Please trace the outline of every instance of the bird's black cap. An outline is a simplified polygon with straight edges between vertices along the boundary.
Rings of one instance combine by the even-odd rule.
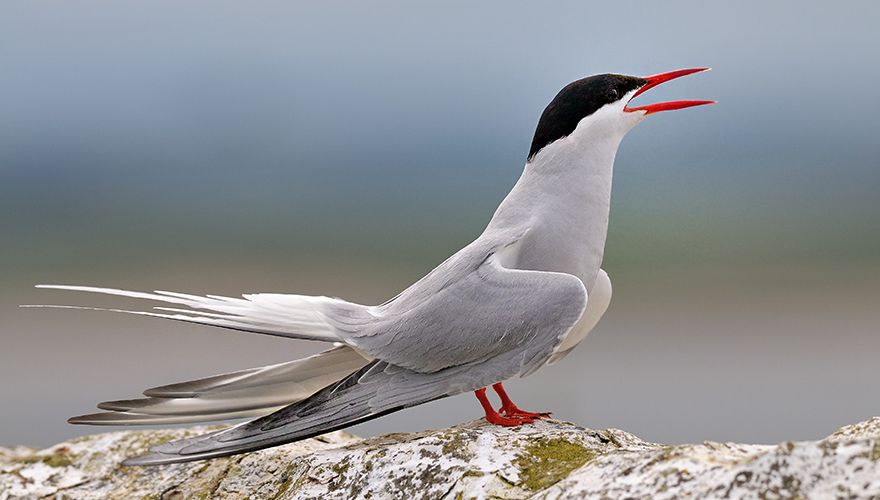
[[[538,123],[528,156],[529,161],[543,148],[551,143],[572,133],[583,118],[592,114],[605,105],[621,99],[625,94],[646,84],[647,80],[637,77],[614,74],[605,74],[592,76],[575,81],[564,87],[548,105],[542,114]]]

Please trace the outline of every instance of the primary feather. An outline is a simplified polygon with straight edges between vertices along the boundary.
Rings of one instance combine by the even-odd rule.
[[[109,411],[73,417],[68,422],[76,424],[107,425],[137,425],[204,422],[265,415],[294,402],[302,400],[364,366],[370,361],[354,350],[344,345],[340,345],[300,360],[244,370],[144,390],[145,398],[98,403],[98,408]]]

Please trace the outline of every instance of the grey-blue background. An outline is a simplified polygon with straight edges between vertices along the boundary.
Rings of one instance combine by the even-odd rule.
[[[144,387],[298,357],[320,346],[140,318],[86,312],[18,310],[17,303],[129,304],[123,301],[31,289],[35,282],[58,282],[230,294],[254,291],[317,293],[376,303],[393,295],[478,234],[520,173],[538,114],[562,84],[601,71],[644,74],[708,64],[715,71],[675,81],[638,99],[644,103],[677,98],[718,99],[719,105],[654,116],[625,138],[616,164],[614,204],[605,266],[616,286],[610,311],[588,341],[563,362],[509,387],[524,406],[589,426],[617,426],[657,441],[808,439],[880,412],[876,391],[880,345],[880,169],[876,132],[880,6],[875,2],[601,3],[446,2],[431,6],[406,2],[4,2],[0,8],[0,395],[4,407],[0,444],[45,444],[94,429],[67,426],[66,416],[90,411],[95,401],[136,395]],[[390,416],[354,429],[363,434],[447,425],[481,415],[471,395],[465,395]]]

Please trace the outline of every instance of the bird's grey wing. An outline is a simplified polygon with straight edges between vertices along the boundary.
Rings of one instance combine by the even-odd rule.
[[[108,411],[74,417],[68,421],[74,424],[107,425],[136,425],[203,422],[266,415],[294,402],[303,400],[371,362],[349,346],[340,345],[305,358],[278,364],[254,368],[144,390],[145,398],[102,402],[97,407]]]
[[[223,431],[153,447],[151,454],[127,461],[130,466],[181,462],[235,454],[274,446],[303,439],[437,399],[469,391],[519,375],[525,375],[543,365],[561,339],[583,314],[587,300],[586,290],[579,279],[568,274],[510,269],[502,267],[493,253],[479,262],[465,277],[447,282],[441,291],[414,308],[389,310],[398,312],[397,322],[389,320],[383,324],[397,327],[389,332],[374,332],[379,339],[357,337],[353,340],[369,354],[387,355],[395,361],[380,358],[305,400],[290,405],[274,413]]]
[[[518,350],[522,352],[525,365],[544,353],[546,346],[554,343],[581,317],[588,296],[581,280],[570,274],[505,268],[498,252],[493,251],[485,255],[474,255],[472,268],[457,279],[444,276],[444,272],[436,272],[433,281],[443,282],[443,286],[429,295],[410,294],[387,304],[380,311],[369,316],[335,315],[331,305],[328,316],[340,339],[375,358],[413,371],[429,373],[490,358],[500,353]]]

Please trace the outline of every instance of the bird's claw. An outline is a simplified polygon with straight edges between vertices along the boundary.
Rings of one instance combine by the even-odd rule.
[[[499,413],[495,413],[486,416],[487,422],[496,425],[507,427],[511,427],[533,423],[535,419],[525,416],[506,416]]]
[[[519,418],[527,418],[533,420],[548,418],[553,414],[550,412],[531,412],[523,410],[514,405],[507,407],[503,406],[500,410],[501,413],[508,417]]]
[[[525,411],[517,407],[509,397],[500,382],[492,386],[501,398],[502,404],[500,409],[496,411],[487,398],[485,393],[486,389],[485,387],[479,389],[475,391],[475,395],[480,402],[485,412],[487,422],[495,425],[504,426],[516,426],[533,423],[539,419],[548,418],[551,414],[547,412],[538,413]]]

